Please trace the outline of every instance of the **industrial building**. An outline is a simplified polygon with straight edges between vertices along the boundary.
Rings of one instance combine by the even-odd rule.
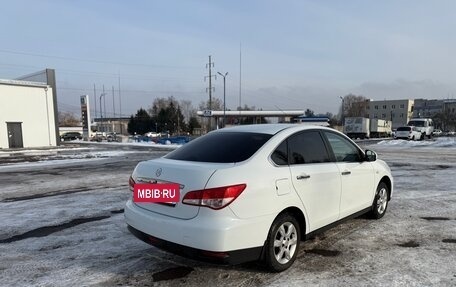
[[[379,119],[388,120],[392,121],[392,128],[395,129],[401,126],[406,126],[409,121],[413,116],[414,106],[414,100],[410,99],[406,99],[404,100],[385,100],[375,101],[371,100],[366,108],[366,115],[371,119]]]
[[[47,69],[43,71],[25,76],[15,80],[0,80],[0,148],[25,148],[54,146],[59,145],[57,117],[57,105],[55,83],[55,75],[54,70]]]

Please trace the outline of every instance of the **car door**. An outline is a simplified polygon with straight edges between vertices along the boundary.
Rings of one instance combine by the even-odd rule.
[[[288,138],[288,156],[293,186],[301,200],[305,208],[310,230],[312,231],[331,223],[335,221],[339,218],[339,207],[341,191],[340,173],[336,164],[331,162],[327,147],[319,131],[315,130],[311,130],[297,133]]]
[[[343,136],[330,131],[325,131],[324,133],[331,148],[335,160],[341,176],[341,181],[342,187],[340,203],[340,218],[343,218],[372,205],[372,202],[375,190],[374,181],[374,171],[371,163],[363,160],[363,152],[354,144],[349,140]]]

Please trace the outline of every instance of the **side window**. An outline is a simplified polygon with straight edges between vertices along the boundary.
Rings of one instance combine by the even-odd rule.
[[[361,162],[361,154],[358,148],[349,141],[343,137],[334,133],[328,132],[324,132],[329,142],[335,156],[337,162]]]
[[[272,161],[276,164],[280,166],[283,165],[288,165],[288,160],[287,141],[285,140],[280,144],[272,154],[271,157]]]
[[[291,136],[288,141],[289,147],[290,157],[290,164],[299,164],[318,163],[329,162],[330,160],[323,139],[318,131],[309,131],[307,132],[302,132]]]

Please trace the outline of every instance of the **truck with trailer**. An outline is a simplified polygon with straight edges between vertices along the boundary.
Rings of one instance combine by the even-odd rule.
[[[362,139],[369,138],[390,137],[392,133],[392,122],[387,120],[379,119],[372,119],[361,117],[346,117],[344,127],[344,132],[348,137],[353,138],[360,138]]]

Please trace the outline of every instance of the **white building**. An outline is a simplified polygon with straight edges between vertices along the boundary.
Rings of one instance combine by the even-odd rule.
[[[366,113],[370,119],[380,119],[392,121],[393,130],[401,126],[406,126],[409,121],[412,117],[414,109],[414,100],[408,99],[403,100],[383,100],[377,101],[371,100],[366,108]]]
[[[21,148],[55,146],[58,144],[56,95],[54,85],[48,85],[49,81],[45,79],[46,82],[40,82],[17,80],[0,80],[0,148]],[[55,80],[54,70],[46,70],[40,73],[44,73],[45,77],[51,76]],[[40,75],[38,73],[33,75],[34,76]]]

